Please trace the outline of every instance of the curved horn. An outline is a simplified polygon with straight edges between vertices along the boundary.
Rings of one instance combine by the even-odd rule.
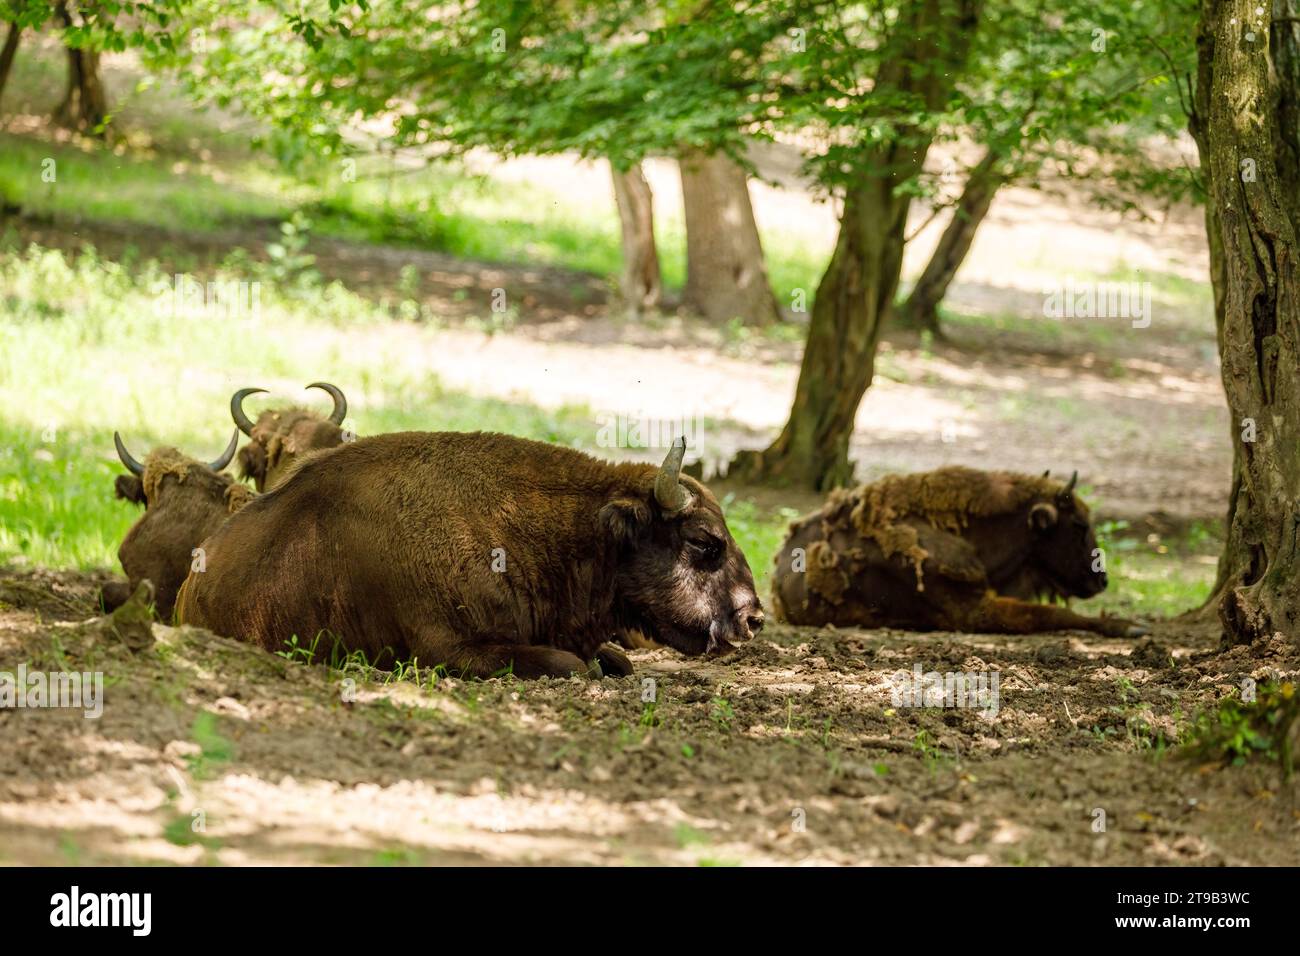
[[[215,460],[209,463],[209,467],[215,472],[220,472],[229,464],[235,453],[237,446],[240,432],[237,429],[233,434],[228,445],[221,455]]]
[[[141,477],[144,473],[144,466],[137,461],[127,450],[121,438],[119,433],[115,431],[114,436],[115,447],[119,458],[123,465],[133,474]]]
[[[1064,488],[1062,493],[1068,495],[1072,493],[1077,481],[1077,469],[1072,474],[1071,478]]]
[[[318,388],[328,393],[334,401],[334,408],[328,420],[336,425],[341,425],[345,419],[348,406],[347,401],[342,391],[337,387],[331,384],[323,382],[316,382],[305,387],[310,388]]]
[[[686,439],[683,435],[675,441],[655,478],[654,487],[655,498],[666,514],[676,514],[683,510],[689,502],[689,496],[686,490],[680,483],[679,477],[686,449]]]
[[[244,434],[250,436],[254,426],[242,409],[242,401],[250,394],[266,392],[264,388],[245,388],[235,392],[231,399],[230,408],[233,421]]]

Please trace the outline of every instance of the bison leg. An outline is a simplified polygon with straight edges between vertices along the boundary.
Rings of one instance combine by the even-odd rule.
[[[1136,623],[1121,618],[1093,617],[1079,614],[1067,608],[1056,605],[1033,603],[1006,597],[994,596],[985,598],[969,615],[963,615],[966,630],[994,633],[1029,633],[1060,630],[1085,630],[1112,637],[1131,638],[1139,637],[1147,633],[1147,629]]]
[[[528,645],[502,645],[464,645],[448,662],[450,672],[483,679],[509,674],[522,679],[581,676],[589,675],[589,667],[577,655],[556,648]]]
[[[604,643],[597,649],[596,660],[604,676],[624,677],[632,675],[634,670],[632,663],[619,647],[611,643]]]

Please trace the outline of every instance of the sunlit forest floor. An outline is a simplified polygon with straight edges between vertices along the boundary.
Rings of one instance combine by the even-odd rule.
[[[417,864],[525,863],[731,865],[772,863],[982,865],[1296,864],[1296,789],[1266,762],[1230,769],[1184,756],[1176,749],[1190,722],[1246,678],[1300,670],[1296,649],[1284,643],[1218,654],[1210,629],[1165,625],[1139,647],[1091,636],[994,637],[772,628],[722,661],[688,661],[668,651],[633,651],[638,674],[624,679],[464,682],[413,667],[397,673],[312,666],[192,629],[155,626],[155,645],[133,652],[87,616],[84,582],[41,578],[39,592],[0,584],[0,598],[28,605],[0,614],[0,668],[103,670],[110,678],[103,717],[92,722],[71,711],[0,711],[0,858],[12,863]],[[998,671],[997,713],[898,706],[889,682],[916,665],[939,671]]]
[[[138,513],[112,496],[115,428],[140,452],[162,442],[210,459],[229,439],[228,397],[237,387],[266,386],[282,401],[308,401],[307,381],[336,381],[350,397],[349,426],[362,435],[402,429],[491,429],[574,445],[613,458],[654,452],[600,445],[605,416],[699,420],[696,445],[709,468],[769,441],[789,410],[804,327],[798,314],[776,329],[715,328],[671,312],[631,322],[610,305],[620,253],[607,170],[565,158],[422,168],[364,165],[357,183],[341,183],[335,162],[299,157],[293,176],[250,148],[248,123],[193,111],[167,89],[139,90],[129,61],[113,61],[108,74],[120,132],[108,151],[52,131],[43,119],[58,94],[60,62],[21,56],[0,135],[0,195],[9,205],[0,242],[0,667],[97,664],[110,673],[109,706],[98,725],[56,713],[0,712],[0,733],[17,744],[0,756],[0,858],[19,861],[408,862],[1295,862],[1297,816],[1268,768],[1196,773],[1169,757],[1196,716],[1249,678],[1297,671],[1294,651],[1269,647],[1266,666],[1239,651],[1217,655],[1213,624],[1166,619],[1201,604],[1213,578],[1231,459],[1198,212],[1178,208],[1141,223],[1092,209],[1078,194],[1012,190],[999,199],[948,302],[948,343],[889,332],[852,448],[861,479],[952,463],[1079,476],[1107,553],[1112,588],[1080,606],[1153,621],[1154,644],[1062,635],[1006,638],[776,628],[723,662],[688,661],[667,651],[637,651],[638,678],[613,682],[468,683],[312,669],[197,632],[158,627],[155,648],[133,656],[82,624],[90,585],[116,569],[116,547]],[[756,185],[755,207],[778,297],[813,288],[828,251],[833,210],[800,191],[786,152],[769,150],[759,167],[791,189]],[[915,663],[937,670],[1001,670],[1002,713],[890,708],[886,677]],[[714,482],[762,589],[786,523],[818,498]],[[1152,324],[1043,317],[1044,291],[1067,280],[1151,283]],[[669,295],[682,285],[684,235],[670,164],[650,163]],[[258,283],[257,310],[175,300],[176,275]],[[932,226],[910,248],[906,276],[916,275],[938,233]],[[337,683],[362,678],[362,703],[341,705]],[[641,676],[659,682],[659,704],[646,709]],[[194,808],[210,814],[205,835],[188,829]],[[1092,829],[1098,807],[1112,822],[1103,834]],[[56,160],[56,182],[40,179],[47,158]]]

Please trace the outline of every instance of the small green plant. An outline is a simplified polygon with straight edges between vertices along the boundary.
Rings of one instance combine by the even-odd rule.
[[[735,716],[733,707],[727,699],[721,696],[713,698],[710,718],[722,732],[729,733],[731,729],[731,722]]]
[[[312,223],[299,209],[290,218],[280,224],[281,240],[267,244],[266,251],[268,261],[263,270],[267,280],[288,285],[311,286],[319,283],[320,275],[315,269],[315,256],[305,252],[310,240]]]
[[[916,734],[913,741],[913,747],[923,758],[927,767],[931,772],[935,771],[944,760],[946,756],[942,750],[938,747],[929,731],[925,729],[919,729]]]
[[[1235,696],[1224,699],[1216,710],[1201,712],[1193,723],[1186,746],[1188,753],[1201,759],[1214,760],[1237,766],[1261,758],[1280,767],[1284,779],[1289,780],[1293,772],[1295,738],[1300,731],[1300,698],[1292,681],[1258,687],[1255,701],[1247,701]]]
[[[299,636],[295,633],[290,639],[284,642],[284,646],[281,650],[275,651],[276,655],[290,661],[296,661],[309,665],[314,663],[319,643],[323,632],[319,632],[309,645],[300,642]]]
[[[208,711],[200,711],[196,716],[191,729],[191,738],[200,748],[199,753],[189,756],[187,760],[191,774],[197,779],[204,779],[213,775],[217,767],[229,761],[233,755],[233,743],[218,732],[216,716]]]
[[[662,720],[657,714],[657,701],[649,701],[645,703],[639,723],[642,727],[651,728],[655,728],[661,726]]]

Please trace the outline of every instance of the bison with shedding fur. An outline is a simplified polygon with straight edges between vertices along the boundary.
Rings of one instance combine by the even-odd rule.
[[[509,670],[519,677],[565,676],[588,671],[592,659],[620,673],[631,672],[626,657],[605,643],[633,629],[689,655],[724,651],[761,628],[763,618],[751,571],[729,532],[717,500],[702,484],[680,472],[686,441],[676,443],[662,466],[603,462],[576,450],[490,433],[395,433],[364,439],[306,457],[285,483],[242,510],[205,542],[207,570],[189,575],[178,602],[179,620],[276,650],[295,635],[302,641],[362,652],[376,664],[409,659],[482,678]]]
[[[1027,633],[1073,628],[1126,638],[1146,633],[1139,625],[1117,618],[1089,617],[1053,603],[1035,603],[1036,599],[1088,598],[1105,590],[1107,579],[1086,505],[1073,493],[1075,477],[1067,484],[1043,477],[951,467],[925,473],[889,477],[855,489],[835,491],[820,510],[795,522],[777,557],[773,593],[777,618],[799,625],[834,625],[997,633]]]
[[[145,512],[130,529],[118,550],[119,560],[130,584],[106,584],[100,599],[109,612],[123,603],[145,579],[153,583],[156,612],[165,621],[171,618],[178,591],[190,570],[194,549],[254,496],[252,491],[222,472],[234,455],[239,433],[235,433],[220,458],[205,465],[167,446],[154,449],[141,464],[130,454],[118,433],[113,434],[118,455],[129,474],[115,478],[115,496],[145,507]]]
[[[251,441],[239,452],[240,478],[252,479],[258,492],[272,490],[287,476],[295,459],[311,451],[335,447],[345,440],[342,424],[347,414],[347,401],[342,391],[330,383],[316,382],[306,387],[324,390],[333,399],[333,409],[327,419],[305,408],[295,407],[280,410],[268,409],[262,411],[255,422],[249,419],[241,404],[248,395],[267,391],[260,388],[243,388],[232,396],[230,409],[234,423]]]

